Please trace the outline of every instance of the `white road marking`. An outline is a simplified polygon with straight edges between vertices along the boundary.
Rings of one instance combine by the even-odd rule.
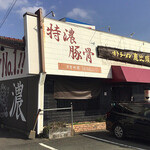
[[[53,150],[58,150],[54,148],[42,143],[40,143],[38,144],[48,149]]]
[[[81,134],[85,137],[86,137],[97,140],[111,144],[112,144],[125,147],[132,148],[138,150],[145,150],[147,149],[143,149],[141,148],[135,147],[123,144],[114,142],[107,140],[99,138],[92,136],[84,134]]]

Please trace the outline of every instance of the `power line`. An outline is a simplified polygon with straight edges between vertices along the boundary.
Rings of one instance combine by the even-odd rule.
[[[10,6],[7,10],[7,11],[0,24],[0,30],[1,28],[5,22],[10,13],[17,1],[18,0],[13,0],[13,1]]]

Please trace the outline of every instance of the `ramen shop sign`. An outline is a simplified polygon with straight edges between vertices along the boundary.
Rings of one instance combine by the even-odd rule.
[[[94,54],[94,53],[90,47],[86,47],[82,48],[81,47],[78,43],[78,41],[76,39],[76,35],[75,31],[71,28],[67,28],[63,29],[58,24],[54,24],[50,23],[46,30],[46,34],[50,39],[55,40],[59,43],[60,42],[68,43],[69,44],[68,51],[68,56],[70,59],[79,61],[82,60],[88,62],[86,63],[90,63],[94,62],[92,61],[92,57]]]
[[[150,53],[136,52],[138,51],[128,50],[124,50],[115,48],[100,46],[98,46],[97,49],[97,57],[111,60],[119,61],[129,63],[141,65],[148,66],[150,66]]]

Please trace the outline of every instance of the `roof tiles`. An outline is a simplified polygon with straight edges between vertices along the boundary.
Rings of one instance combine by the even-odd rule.
[[[0,44],[3,45],[13,48],[19,50],[25,50],[25,45],[24,38],[22,39],[17,39],[8,37],[0,36]]]

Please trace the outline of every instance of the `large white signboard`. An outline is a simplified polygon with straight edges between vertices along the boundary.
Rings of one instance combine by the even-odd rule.
[[[101,77],[102,75],[102,69],[101,64],[98,60],[98,58],[96,61],[96,49],[95,45],[91,44],[90,41],[91,35],[96,31],[76,26],[65,23],[62,22],[49,19],[44,19],[45,38],[44,42],[45,50],[45,62],[46,70],[47,74],[68,75],[78,76]]]
[[[141,67],[145,68],[147,67],[127,63],[108,60],[106,59],[98,58],[96,50],[97,46],[101,46],[108,47],[123,49],[146,52],[150,50],[150,43],[136,40],[129,38],[122,37],[120,36],[102,32],[91,29],[84,28],[77,25],[73,25],[59,21],[51,19],[45,18],[44,21],[44,38],[45,62],[46,70],[47,74],[65,75],[78,76],[88,77],[107,78],[112,78],[111,69],[111,65],[129,66],[134,67],[141,68]]]

